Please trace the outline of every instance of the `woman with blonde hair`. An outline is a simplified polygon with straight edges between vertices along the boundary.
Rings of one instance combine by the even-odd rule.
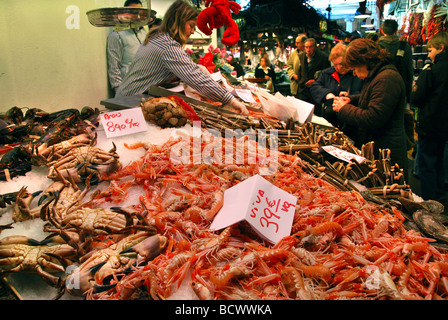
[[[347,45],[339,41],[332,49],[329,56],[332,66],[326,69],[324,69],[319,77],[310,88],[310,91],[313,98],[319,105],[322,105],[322,116],[332,124],[344,131],[344,133],[354,140],[355,136],[354,129],[343,123],[338,119],[336,112],[332,109],[333,99],[338,96],[345,96],[351,94],[356,94],[360,93],[362,86],[362,80],[355,76],[351,70],[345,66],[344,61]]]
[[[223,105],[227,104],[245,114],[249,113],[246,107],[229,92],[210,77],[210,75],[202,71],[197,64],[192,61],[183,48],[189,38],[195,31],[198,11],[184,0],[177,0],[167,10],[160,26],[150,30],[144,42],[137,52],[122,83],[116,92],[116,97],[124,96],[139,95],[144,93],[152,86],[176,80],[181,80],[201,94],[214,101],[221,101]]]

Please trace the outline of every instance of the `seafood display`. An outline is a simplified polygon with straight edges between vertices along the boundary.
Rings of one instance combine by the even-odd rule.
[[[448,298],[447,222],[439,203],[430,201],[416,202],[400,168],[390,162],[389,150],[383,150],[378,160],[373,157],[371,143],[357,150],[343,133],[336,129],[312,124],[283,123],[259,114],[246,116],[232,113],[214,114],[205,108],[190,105],[201,121],[200,136],[171,137],[159,145],[144,140],[137,143],[123,143],[126,150],[141,150],[143,155],[123,164],[114,141],[109,152],[97,147],[97,136],[90,126],[53,139],[48,136],[20,144],[21,158],[34,158],[33,163],[48,167],[49,186],[38,192],[30,192],[26,186],[0,197],[0,207],[13,206],[13,223],[0,226],[0,232],[12,228],[20,221],[42,220],[47,239],[38,241],[25,235],[0,238],[0,277],[25,272],[36,273],[58,291],[58,297],[63,294],[95,300],[110,299],[172,299],[181,288],[202,300],[278,299],[282,300],[385,299],[444,299]],[[275,244],[265,240],[244,220],[220,230],[212,230],[210,226],[224,204],[226,191],[258,173],[273,185],[297,198],[290,234]],[[344,162],[322,151],[322,146],[334,146],[365,158],[363,162]],[[278,138],[277,145],[260,142],[272,134]],[[226,129],[245,131],[242,135],[224,136]],[[209,133],[211,127],[221,134],[220,138]],[[192,113],[185,112],[187,118],[192,121]]]
[[[188,284],[200,299],[340,299],[345,298],[368,299],[433,299],[446,297],[446,255],[430,244],[435,241],[413,230],[407,230],[402,226],[405,219],[400,210],[392,206],[381,206],[366,200],[356,191],[341,191],[328,183],[305,172],[302,168],[302,160],[296,156],[280,154],[278,160],[278,171],[273,175],[264,176],[270,182],[297,197],[298,202],[290,235],[273,246],[261,239],[244,223],[233,225],[221,231],[212,232],[208,227],[215,212],[215,203],[206,200],[213,194],[237,184],[246,177],[258,173],[258,166],[208,164],[174,166],[169,159],[170,152],[180,141],[170,141],[162,146],[148,146],[145,156],[105,179],[116,181],[109,191],[118,186],[122,192],[131,185],[142,185],[147,191],[140,199],[146,210],[145,218],[156,226],[159,233],[168,238],[171,243],[166,250],[148,264],[137,266],[133,272],[126,273],[113,288],[90,296],[94,299],[117,299],[129,297],[131,290],[136,296],[148,295],[153,299],[167,299],[182,285]],[[122,201],[112,196],[109,201]],[[203,148],[212,147],[204,143]]]
[[[68,109],[52,113],[48,113],[40,109],[34,108],[26,110],[25,115],[21,108],[13,107],[0,116],[0,153],[4,155],[0,160],[0,180],[7,181],[14,177],[25,174],[31,170],[33,165],[41,165],[45,164],[45,159],[41,157],[40,150],[50,147],[50,146],[90,130],[94,130],[98,125],[98,120],[99,110],[93,110],[92,108],[86,107],[80,111],[76,109]]]
[[[159,98],[152,98],[145,101],[141,106],[145,119],[146,120],[162,127],[181,127],[185,125],[188,120],[187,115],[183,108],[177,104],[175,100],[164,97]]]

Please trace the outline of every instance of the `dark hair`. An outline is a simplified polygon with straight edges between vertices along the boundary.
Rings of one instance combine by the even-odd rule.
[[[366,65],[368,70],[372,70],[375,65],[381,62],[390,61],[391,56],[389,52],[376,43],[371,40],[363,38],[359,38],[350,42],[347,49],[345,57],[345,64],[350,68]]]
[[[142,2],[139,0],[126,0],[124,4],[124,8],[125,7],[129,6],[133,4],[138,4],[142,5]]]
[[[389,19],[384,21],[381,27],[382,31],[387,35],[393,35],[397,32],[398,28],[398,24],[395,20]]]

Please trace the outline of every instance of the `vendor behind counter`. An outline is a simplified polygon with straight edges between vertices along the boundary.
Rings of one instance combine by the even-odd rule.
[[[150,30],[144,42],[138,50],[121,85],[117,89],[116,97],[138,95],[145,93],[152,86],[174,81],[179,79],[209,99],[227,104],[244,114],[248,113],[247,108],[229,92],[217,83],[207,74],[202,71],[197,64],[192,61],[183,48],[189,38],[195,31],[198,11],[186,2],[182,0],[177,0],[168,9],[160,26]]]

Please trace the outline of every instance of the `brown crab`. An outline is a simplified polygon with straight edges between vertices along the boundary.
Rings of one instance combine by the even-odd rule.
[[[31,238],[24,236],[11,236],[0,239],[0,277],[10,274],[20,272],[39,273],[46,282],[53,286],[58,286],[60,278],[51,273],[64,272],[66,266],[72,264],[76,258],[77,254],[76,250],[67,244],[52,244],[47,241],[40,242]]]
[[[57,197],[51,208],[51,213],[47,214],[48,224],[43,227],[45,231],[61,235],[62,231],[71,235],[71,239],[76,242],[90,237],[99,235],[124,234],[138,230],[150,232],[153,234],[157,231],[154,226],[149,225],[143,215],[145,214],[140,210],[136,209],[136,205],[123,208],[118,207],[108,208],[90,208],[89,202],[83,202],[79,199],[67,206],[61,207],[57,205],[61,197]]]
[[[31,156],[36,163],[40,165],[46,165],[50,161],[51,161],[55,158],[61,158],[71,150],[78,147],[83,146],[95,146],[97,139],[97,135],[94,131],[90,130],[86,130],[84,133],[74,136],[69,139],[50,145],[46,142],[41,144],[33,145],[30,151]]]
[[[116,152],[116,147],[113,142],[113,147],[108,151],[92,146],[81,146],[72,149],[60,158],[59,159],[48,162],[49,169],[47,177],[53,179],[58,179],[59,175],[56,170],[59,170],[62,175],[66,178],[70,176],[73,178],[76,183],[83,182],[88,176],[92,176],[92,182],[100,182],[102,174],[108,174],[120,169],[122,165]]]
[[[110,289],[116,285],[115,280],[135,263],[141,264],[153,259],[161,253],[167,245],[168,239],[164,236],[157,234],[152,236],[146,232],[140,232],[129,236],[112,245],[107,248],[90,252],[86,255],[80,258],[81,265],[72,272],[65,280],[65,286],[67,291],[72,295],[81,296],[88,292],[95,293]]]
[[[13,213],[12,217],[15,222],[28,220],[41,217],[43,220],[47,220],[47,218],[52,211],[52,207],[56,204],[55,212],[60,213],[75,203],[79,200],[83,199],[90,189],[89,179],[86,179],[86,189],[81,190],[70,176],[68,180],[64,178],[56,168],[59,179],[50,185],[44,192],[40,191],[29,193],[26,186],[22,187],[18,193],[13,208]],[[38,201],[37,206],[32,207],[32,202],[38,194],[42,194]],[[55,201],[57,197],[60,201]]]

